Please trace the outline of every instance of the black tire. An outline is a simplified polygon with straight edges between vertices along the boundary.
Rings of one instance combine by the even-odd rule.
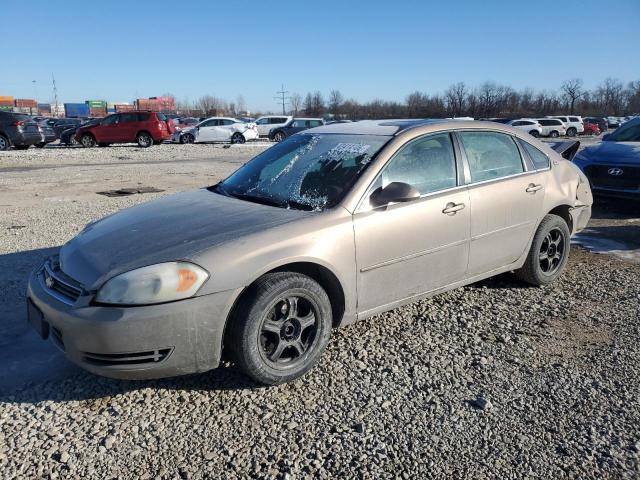
[[[185,144],[190,144],[194,143],[195,138],[194,138],[193,134],[189,133],[186,133],[180,137],[180,143]]]
[[[104,147],[108,147],[111,145],[108,143],[101,142],[103,143],[99,143],[98,146],[104,148]]]
[[[34,145],[36,146],[34,147],[39,148],[44,148],[47,144],[43,142],[41,142]]]
[[[274,141],[277,142],[281,142],[281,141],[285,140],[286,136],[284,133],[285,132],[276,132],[274,136]]]
[[[162,141],[160,140],[154,140],[153,143],[153,145],[158,145],[162,144]]]
[[[555,131],[550,132],[549,137],[554,138],[560,137],[559,136],[559,132],[554,130]]]
[[[234,144],[244,144],[246,141],[244,135],[238,132],[237,132],[233,134],[231,138],[231,143]]]
[[[537,130],[532,130],[528,133],[532,136],[536,138],[537,138],[541,135],[540,134]]]
[[[9,149],[11,145],[9,139],[3,135],[0,135],[0,151],[4,151],[9,150]]]
[[[572,137],[576,136],[577,132],[577,129],[573,127],[571,127],[567,130],[566,134],[567,136]]]
[[[535,234],[526,261],[520,269],[515,271],[515,275],[520,279],[533,285],[540,286],[551,283],[561,275],[566,265],[570,250],[570,232],[567,224],[563,218],[554,214],[549,214],[544,217]]]
[[[26,150],[30,148],[30,145],[15,145],[14,148],[16,150]]]
[[[136,141],[139,147],[143,148],[147,148],[153,145],[153,139],[149,133],[145,132],[141,132],[136,136]]]
[[[83,147],[87,148],[91,148],[96,146],[96,141],[94,137],[90,134],[83,134],[80,139],[80,143]]]
[[[254,283],[244,295],[231,319],[231,324],[226,336],[226,344],[238,368],[256,382],[267,385],[274,385],[290,381],[300,377],[316,365],[328,343],[332,327],[332,314],[330,300],[322,287],[308,276],[291,272],[277,272],[265,275]]]

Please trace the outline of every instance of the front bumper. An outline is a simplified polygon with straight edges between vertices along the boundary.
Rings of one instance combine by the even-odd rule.
[[[30,276],[27,295],[28,299],[42,314],[46,333],[71,361],[91,372],[108,377],[126,379],[146,379],[167,377],[207,371],[217,367],[220,361],[225,321],[238,291],[232,290],[159,305],[131,307],[85,305],[73,306],[54,297],[45,284],[42,270],[38,269]]]
[[[254,140],[255,140],[259,138],[257,131],[253,129],[248,129],[243,132],[243,135],[247,141]]]

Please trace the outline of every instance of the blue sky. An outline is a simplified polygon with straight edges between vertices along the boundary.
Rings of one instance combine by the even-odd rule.
[[[0,95],[52,100],[51,73],[55,74],[61,101],[82,101],[89,99],[124,101],[171,92],[179,99],[211,94],[232,101],[241,93],[251,110],[277,110],[273,97],[282,83],[289,92],[340,90],[345,97],[365,101],[377,98],[400,100],[414,90],[437,94],[459,80],[475,87],[486,79],[517,88],[557,89],[563,80],[579,76],[590,89],[609,76],[626,82],[640,79],[639,29],[640,25],[640,0],[594,1],[401,1],[301,1],[276,0],[210,1],[31,1],[27,3],[4,0],[2,8],[3,56],[0,68]],[[13,48],[7,48],[6,39],[12,39]]]

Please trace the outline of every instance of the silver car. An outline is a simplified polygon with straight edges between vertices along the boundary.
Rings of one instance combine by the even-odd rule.
[[[571,235],[584,228],[591,215],[592,196],[586,177],[570,162],[526,133],[501,124],[467,121],[421,121],[398,120],[332,124],[296,134],[260,154],[216,186],[164,197],[120,212],[91,224],[31,274],[28,289],[29,320],[44,338],[49,337],[73,362],[97,374],[120,378],[152,378],[207,371],[218,366],[223,353],[253,380],[265,384],[283,383],[301,376],[318,362],[333,329],[413,301],[510,271],[529,284],[546,285],[561,275],[567,261]]]

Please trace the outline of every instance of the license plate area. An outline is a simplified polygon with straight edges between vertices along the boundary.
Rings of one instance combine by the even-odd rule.
[[[34,329],[40,336],[43,339],[47,339],[49,335],[50,329],[49,324],[45,321],[43,313],[36,306],[29,298],[27,301],[27,307],[28,321]]]

